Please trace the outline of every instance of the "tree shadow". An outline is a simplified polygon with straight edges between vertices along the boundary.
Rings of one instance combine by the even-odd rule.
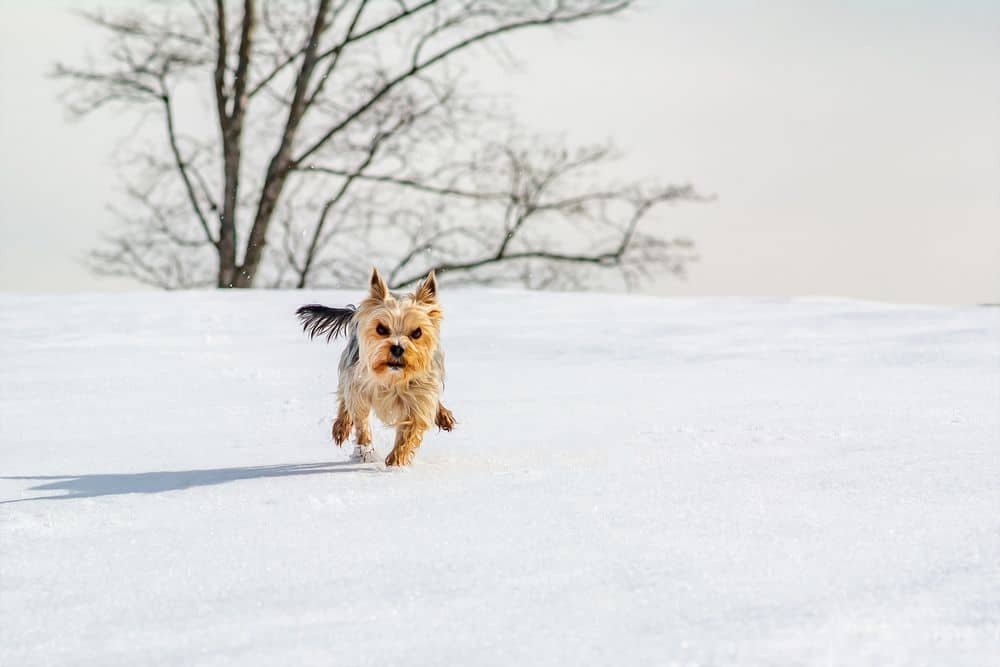
[[[62,495],[50,495],[4,500],[0,500],[0,504],[7,504],[39,500],[59,500],[139,493],[158,493],[253,479],[334,473],[366,472],[373,473],[379,470],[363,463],[347,462],[319,462],[245,467],[110,474],[27,476],[0,476],[1,480],[24,480],[45,482],[29,488],[33,491],[68,491]]]

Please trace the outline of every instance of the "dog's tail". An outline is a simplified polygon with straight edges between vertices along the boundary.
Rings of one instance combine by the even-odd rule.
[[[355,306],[351,305],[344,308],[332,308],[316,304],[310,304],[299,308],[296,313],[303,326],[303,331],[309,334],[311,339],[325,334],[328,342],[334,338],[347,332],[349,326],[356,312]]]

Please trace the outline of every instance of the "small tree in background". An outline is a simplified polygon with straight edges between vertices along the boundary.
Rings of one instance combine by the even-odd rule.
[[[607,183],[602,171],[612,154],[607,147],[566,148],[555,141],[530,137],[476,96],[451,66],[474,46],[526,28],[548,28],[620,13],[632,0],[281,0],[232,2],[193,0],[83,16],[108,34],[108,49],[98,64],[56,66],[56,75],[69,81],[66,102],[79,115],[114,106],[158,119],[160,143],[138,150],[129,162],[120,230],[90,256],[98,273],[130,277],[161,288],[360,285],[374,260],[384,267],[392,287],[406,287],[433,268],[451,282],[519,282],[530,287],[584,285],[598,273],[617,270],[629,286],[649,272],[681,272],[692,251],[689,242],[643,231],[639,225],[657,205],[698,197],[690,186]],[[199,93],[210,93],[214,131],[197,134],[211,124],[189,121],[199,113]]]

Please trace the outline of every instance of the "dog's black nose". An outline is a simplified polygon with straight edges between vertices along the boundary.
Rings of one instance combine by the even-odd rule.
[[[403,355],[404,351],[403,347],[399,345],[393,345],[390,349],[391,354],[395,357],[400,357]]]

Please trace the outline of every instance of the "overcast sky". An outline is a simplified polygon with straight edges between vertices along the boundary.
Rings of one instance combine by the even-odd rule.
[[[832,295],[903,301],[961,303],[1000,301],[1000,1],[951,1],[749,2],[646,0],[639,12],[563,31],[527,33],[505,42],[517,66],[487,60],[471,69],[482,89],[504,94],[525,124],[540,131],[563,132],[576,142],[615,141],[625,153],[616,175],[689,182],[719,197],[715,203],[680,205],[659,219],[667,233],[693,237],[702,256],[685,282],[664,279],[647,289],[668,295]],[[70,123],[58,101],[58,85],[43,76],[56,59],[70,60],[98,47],[97,35],[67,10],[123,3],[0,0],[0,290],[100,290],[128,288],[129,283],[91,276],[78,260],[113,223],[105,207],[117,184],[111,153],[124,136],[122,119],[108,114]]]

